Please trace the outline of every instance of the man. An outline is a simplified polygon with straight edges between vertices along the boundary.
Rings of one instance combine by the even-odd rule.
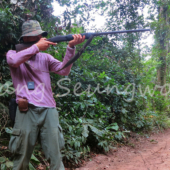
[[[22,28],[22,35],[20,39],[26,42],[38,41],[37,43],[28,48],[17,53],[13,50],[9,50],[6,56],[8,65],[9,65],[13,83],[15,90],[16,96],[16,100],[18,104],[15,121],[11,137],[9,144],[9,148],[11,152],[15,154],[14,165],[13,170],[27,170],[29,162],[38,136],[40,136],[41,144],[44,152],[47,159],[50,163],[50,170],[64,170],[60,152],[64,145],[64,139],[62,133],[62,129],[59,123],[58,114],[56,108],[56,104],[53,95],[51,87],[50,76],[49,71],[54,72],[61,75],[68,75],[72,66],[71,65],[64,69],[60,70],[66,63],[70,59],[74,56],[75,50],[75,45],[79,44],[83,42],[85,38],[80,35],[73,35],[74,39],[68,43],[65,56],[63,62],[59,61],[48,54],[40,52],[45,50],[51,45],[56,45],[56,43],[46,41],[46,38],[42,38],[42,36],[46,36],[47,32],[41,30],[41,28],[38,22],[34,20],[29,20],[24,22]]]

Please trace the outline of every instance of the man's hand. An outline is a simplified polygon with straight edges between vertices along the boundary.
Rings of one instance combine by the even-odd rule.
[[[40,51],[43,51],[47,50],[50,45],[55,45],[58,43],[54,43],[52,42],[46,41],[46,38],[41,38],[36,44]]]
[[[72,36],[75,38],[71,41],[69,41],[69,45],[68,43],[69,47],[74,48],[74,46],[79,44],[83,42],[84,42],[85,38],[85,34],[83,37],[79,34],[77,36],[76,34]]]

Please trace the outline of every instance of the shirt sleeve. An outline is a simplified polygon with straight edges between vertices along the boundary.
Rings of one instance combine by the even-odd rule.
[[[69,75],[71,68],[73,64],[72,64],[64,69],[60,71],[57,71],[61,69],[62,69],[69,60],[74,56],[75,52],[75,48],[70,48],[68,45],[67,48],[65,56],[63,62],[61,62],[53,57],[54,56],[48,55],[49,71],[54,72],[57,74],[65,76]]]
[[[39,52],[39,49],[35,44],[30,47],[17,53],[15,53],[17,52],[13,50],[9,50],[6,55],[7,62],[9,66],[17,68],[18,66],[26,61],[33,55]]]

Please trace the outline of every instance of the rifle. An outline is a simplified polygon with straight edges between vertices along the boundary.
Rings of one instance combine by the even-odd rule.
[[[108,32],[92,33],[84,33],[80,35],[84,36],[85,34],[85,39],[88,39],[88,41],[87,41],[76,55],[70,59],[62,69],[58,70],[59,71],[65,68],[77,60],[81,55],[84,51],[87,46],[89,45],[93,38],[93,37],[102,35],[115,34],[126,33],[130,33],[141,32],[150,31],[150,29],[139,29],[137,30],[130,30],[116,31]],[[65,41],[69,41],[73,40],[73,34],[68,34],[70,35],[62,36],[56,36],[48,39],[46,40],[52,42],[57,43]],[[32,42],[30,43],[26,43],[18,44],[15,46],[16,50],[16,52],[18,52],[25,49],[30,47],[34,44],[38,42]]]

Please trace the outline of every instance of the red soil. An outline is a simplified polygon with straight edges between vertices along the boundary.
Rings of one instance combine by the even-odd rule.
[[[170,129],[169,129],[167,130],[166,130],[162,133],[152,134],[149,138],[143,137],[133,138],[133,142],[131,142],[134,147],[130,146],[123,146],[119,148],[115,151],[112,151],[106,155],[102,155],[102,154],[98,155],[95,157],[93,157],[91,161],[87,162],[82,166],[84,167],[76,168],[76,170],[130,170],[170,170]]]

